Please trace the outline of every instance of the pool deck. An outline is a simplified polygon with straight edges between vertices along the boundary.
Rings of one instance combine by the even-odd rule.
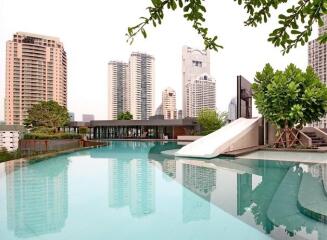
[[[294,162],[304,163],[308,163],[327,164],[327,156],[326,152],[318,151],[320,152],[314,151],[316,152],[310,151],[275,151],[267,150],[264,148],[257,151],[235,157],[235,158],[240,159],[264,160],[286,161],[289,162],[289,161]]]

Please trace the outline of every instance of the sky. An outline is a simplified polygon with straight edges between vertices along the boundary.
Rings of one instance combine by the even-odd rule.
[[[133,45],[127,44],[125,35],[128,26],[135,25],[140,17],[147,14],[146,7],[151,4],[151,0],[81,0],[77,1],[59,0],[54,1],[46,0],[0,0],[0,120],[4,119],[5,75],[5,53],[6,41],[11,39],[14,33],[20,31],[58,37],[64,44],[68,60],[68,110],[75,113],[75,119],[80,120],[83,113],[94,114],[96,119],[108,119],[108,84],[107,65],[109,61],[114,60],[128,61],[130,53],[134,51],[144,52],[154,56],[156,72],[155,83],[155,107],[161,103],[161,91],[169,86],[176,90],[178,110],[182,108],[182,47],[186,45],[194,48],[203,49],[203,42],[192,27],[190,23],[184,20],[181,11],[167,12],[163,24],[156,28],[147,27],[148,36],[145,40],[140,36],[135,39]],[[283,57],[280,50],[267,41],[268,35],[277,25],[276,14],[265,24],[257,28],[245,27],[243,22],[247,19],[245,10],[232,0],[208,0],[204,2],[207,8],[206,19],[206,25],[211,35],[218,35],[219,43],[225,47],[217,52],[211,51],[211,75],[216,79],[217,107],[218,111],[227,111],[229,102],[236,94],[236,75],[242,75],[252,82],[256,72],[261,70],[266,63],[270,63],[274,68],[281,69],[292,63],[303,69],[307,67],[307,46],[299,47]],[[318,31],[314,31],[311,39],[316,37]],[[287,5],[282,7],[282,11],[286,9]]]

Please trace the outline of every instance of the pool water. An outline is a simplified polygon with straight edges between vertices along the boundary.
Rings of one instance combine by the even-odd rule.
[[[298,212],[296,204],[299,187],[299,176],[314,167],[308,165],[285,162],[239,159],[215,159],[207,160],[182,158],[177,160],[160,152],[178,147],[176,143],[123,141],[113,141],[106,147],[84,150],[39,161],[27,162],[17,160],[0,164],[0,239],[8,240],[13,239],[71,240],[115,239],[170,240],[242,239],[327,239],[327,224],[314,220]],[[291,197],[284,198],[286,191]]]

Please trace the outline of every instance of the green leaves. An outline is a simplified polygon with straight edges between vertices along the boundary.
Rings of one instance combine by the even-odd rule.
[[[122,112],[118,114],[117,119],[118,120],[131,120],[133,119],[133,115],[128,111],[124,112]]]
[[[320,25],[324,23],[321,18],[324,14],[327,14],[326,0],[317,0],[311,1],[303,0],[299,0],[297,4],[292,6],[286,10],[286,13],[279,14],[278,18],[279,18],[278,22],[279,26],[270,33],[268,39],[274,46],[282,48],[282,53],[284,54],[289,53],[290,49],[296,48],[299,44],[303,45],[307,42],[312,32],[312,26],[317,21]],[[272,8],[276,9],[282,4],[287,2],[287,0],[276,0],[272,1],[258,0],[249,0],[244,2],[244,7],[249,15],[248,19],[245,21],[245,25],[255,27],[270,17],[270,12]],[[327,42],[327,38],[322,38],[322,43]],[[243,1],[239,1],[239,4],[243,4]]]
[[[208,35],[208,28],[204,27],[203,24],[205,21],[204,13],[206,13],[206,9],[203,4],[204,0],[151,0],[152,6],[148,7],[147,9],[149,13],[149,17],[141,17],[141,22],[136,25],[132,27],[128,27],[126,35],[128,37],[127,40],[131,45],[133,42],[135,37],[141,32],[141,33],[145,39],[147,35],[145,28],[149,23],[152,23],[153,27],[156,27],[162,23],[164,16],[164,11],[169,10],[176,11],[179,7],[183,12],[183,17],[188,21],[192,23],[192,26],[203,39],[204,44],[206,49],[212,49],[216,51],[223,47],[217,43],[218,37],[216,36],[212,37]]]
[[[32,106],[28,111],[28,116],[26,120],[25,118],[24,124],[26,127],[34,129],[40,128],[49,129],[52,131],[56,132],[57,128],[62,127],[69,122],[69,115],[67,111],[66,107],[60,105],[56,102],[51,100],[52,101],[42,101],[39,103]]]
[[[286,125],[292,127],[299,124],[303,125],[310,122],[317,121],[326,114],[327,106],[327,89],[325,85],[320,82],[319,78],[310,67],[304,72],[297,68],[294,64],[290,64],[284,71],[274,71],[272,67],[267,63],[262,72],[257,72],[255,82],[252,86],[255,102],[260,113],[269,121],[273,123],[279,128],[284,128]]]
[[[289,53],[291,49],[296,48],[299,44],[303,45],[308,41],[312,31],[313,26],[316,22],[321,26],[323,25],[322,16],[327,13],[327,0],[298,0],[298,2],[287,9],[286,12],[280,12],[278,19],[278,24],[274,30],[269,34],[268,39],[275,47],[281,47],[283,54]],[[147,8],[149,15],[148,17],[142,17],[140,23],[132,27],[129,27],[126,36],[128,37],[127,41],[131,44],[140,31],[145,39],[147,36],[145,28],[151,22],[154,28],[161,24],[164,18],[164,11],[169,10],[174,11],[178,9],[182,10],[184,19],[192,23],[192,26],[202,38],[206,49],[212,49],[216,51],[223,47],[217,43],[218,37],[214,36],[212,37],[208,35],[208,28],[204,27],[206,9],[204,5],[204,0],[151,0],[152,5]],[[278,8],[288,0],[235,0],[238,4],[243,6],[249,17],[244,22],[245,26],[256,27],[262,23],[266,23],[271,16],[271,11]],[[319,37],[319,41],[322,43],[327,43],[327,33]]]
[[[227,119],[227,115],[225,112],[217,113],[215,110],[211,109],[203,109],[198,115],[197,120],[200,125],[202,129],[202,135],[205,135],[217,130],[226,124]]]

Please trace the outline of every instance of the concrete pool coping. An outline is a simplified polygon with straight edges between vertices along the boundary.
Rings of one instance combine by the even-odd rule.
[[[292,162],[309,163],[327,164],[327,151],[301,151],[275,150],[264,148],[259,149],[259,150],[239,156],[236,156],[235,159],[244,159],[259,160],[282,161]]]

